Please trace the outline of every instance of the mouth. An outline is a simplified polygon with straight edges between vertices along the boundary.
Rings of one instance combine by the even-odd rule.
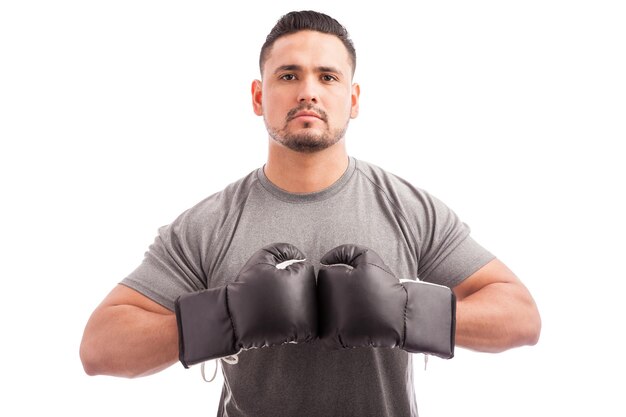
[[[326,121],[326,119],[323,112],[318,113],[318,112],[310,110],[299,110],[293,109],[295,110],[290,111],[287,118],[288,122],[297,118],[306,119],[316,119]]]
[[[303,118],[301,117],[309,118],[313,118],[322,119],[320,115],[314,112],[306,111],[302,111],[297,113],[293,116],[294,120],[296,118]]]

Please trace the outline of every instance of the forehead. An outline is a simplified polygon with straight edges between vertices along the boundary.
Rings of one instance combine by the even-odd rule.
[[[347,50],[341,41],[336,36],[320,32],[307,30],[283,36],[277,39],[274,43],[269,52],[268,57],[264,65],[264,71],[272,71],[276,68],[286,65],[299,65],[305,67],[331,66],[346,68],[351,68],[350,58]],[[346,70],[347,74],[351,70]]]

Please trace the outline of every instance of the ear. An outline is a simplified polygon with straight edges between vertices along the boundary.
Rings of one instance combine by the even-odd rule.
[[[254,80],[251,87],[252,101],[253,109],[255,114],[259,116],[263,116],[262,99],[262,81],[258,80]]]
[[[350,117],[353,119],[357,117],[359,112],[359,104],[360,88],[359,84],[355,83],[352,85],[351,102],[351,110]]]

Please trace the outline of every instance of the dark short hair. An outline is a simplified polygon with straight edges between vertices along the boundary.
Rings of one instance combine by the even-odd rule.
[[[283,36],[306,30],[310,30],[333,35],[337,37],[343,43],[347,50],[351,61],[353,75],[356,67],[356,52],[353,44],[345,27],[340,24],[337,20],[325,14],[313,11],[293,11],[281,17],[268,35],[261,49],[259,60],[260,71],[263,72],[263,66],[275,41],[279,38]]]

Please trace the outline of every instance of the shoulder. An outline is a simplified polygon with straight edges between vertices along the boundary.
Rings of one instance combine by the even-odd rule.
[[[252,189],[258,181],[257,168],[244,177],[228,185],[223,189],[207,197],[188,210],[193,214],[201,214],[209,212],[213,212],[223,210],[228,210],[244,202]]]
[[[427,191],[414,185],[405,179],[394,174],[372,163],[356,160],[356,171],[362,177],[364,181],[369,182],[373,188],[387,199],[394,205],[403,211],[407,210],[414,211],[416,207],[420,207],[426,210],[442,203],[439,200]]]
[[[226,222],[228,218],[237,212],[246,200],[251,191],[258,182],[257,168],[244,177],[228,185],[223,189],[207,197],[196,204],[179,215],[171,225],[178,230],[184,229],[192,233],[204,230],[211,225],[218,227]]]

